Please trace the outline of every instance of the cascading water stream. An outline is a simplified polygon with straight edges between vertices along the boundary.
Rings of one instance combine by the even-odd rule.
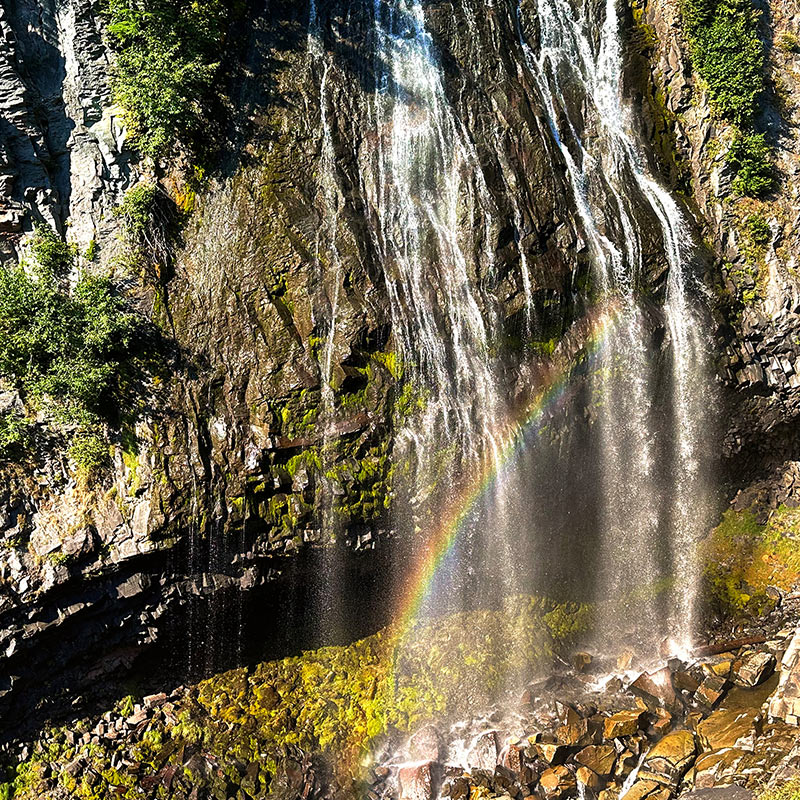
[[[322,444],[320,455],[323,471],[328,471],[335,438],[334,361],[337,343],[337,327],[344,272],[337,242],[340,211],[344,203],[336,172],[336,157],[328,107],[328,84],[331,64],[324,45],[324,35],[315,0],[310,0],[307,48],[311,68],[321,70],[319,82],[319,110],[321,126],[320,154],[318,158],[320,225],[317,230],[315,244],[315,264],[327,305],[321,325],[328,325],[319,356],[321,395],[319,422],[322,433]],[[314,500],[318,506],[322,525],[323,549],[321,571],[321,578],[318,582],[316,603],[317,625],[326,628],[322,633],[329,638],[336,638],[339,632],[339,609],[337,599],[342,580],[340,572],[341,567],[336,548],[338,530],[333,497],[325,481]]]
[[[639,575],[681,575],[682,585],[666,629],[685,643],[690,638],[697,580],[693,549],[707,521],[708,495],[697,453],[709,415],[710,389],[701,322],[687,293],[690,237],[677,204],[650,176],[632,131],[631,112],[622,99],[622,59],[616,1],[607,0],[600,31],[583,7],[576,12],[566,0],[538,0],[540,44],[536,53],[524,37],[521,5],[518,9],[518,29],[526,61],[542,98],[551,131],[566,164],[578,214],[593,255],[598,282],[604,294],[613,296],[622,308],[621,318],[606,346],[595,380],[599,399],[600,455],[603,462],[602,585],[609,596],[624,597]],[[645,309],[637,294],[645,279],[641,226],[650,215],[660,228],[668,270],[664,315],[670,336],[673,450],[669,455],[656,433],[660,430],[654,367],[655,354],[647,332]],[[643,629],[665,632],[664,620],[656,604],[636,601]],[[576,83],[585,89],[583,109],[569,101]],[[670,459],[666,480],[656,461]]]
[[[378,138],[362,172],[365,197],[378,222],[376,245],[382,259],[393,317],[393,331],[408,381],[425,395],[425,408],[421,418],[406,426],[397,439],[416,464],[412,503],[419,526],[431,526],[432,495],[453,484],[461,471],[498,459],[497,421],[503,407],[491,352],[497,334],[497,321],[491,298],[476,287],[495,268],[489,228],[497,211],[487,189],[473,144],[448,101],[430,34],[425,27],[423,4],[417,0],[375,1],[373,10],[376,84],[371,106],[373,128]],[[484,552],[499,547],[506,591],[514,590],[513,557],[507,537],[491,538],[492,531],[482,527],[469,531],[467,547],[471,552]],[[495,518],[503,519],[510,500],[498,486],[494,508]]]
[[[535,48],[528,40],[522,4],[515,18],[523,57],[520,67],[545,113],[544,135],[563,160],[578,231],[590,254],[604,335],[587,380],[592,397],[587,451],[596,461],[586,514],[597,546],[591,563],[575,566],[594,572],[596,601],[612,596],[614,603],[600,603],[599,635],[605,637],[619,623],[632,623],[650,644],[668,634],[686,641],[691,632],[695,581],[693,547],[705,524],[706,492],[701,442],[709,417],[710,391],[701,319],[692,301],[690,236],[678,205],[652,177],[633,131],[632,113],[622,98],[622,52],[615,1],[607,0],[597,23],[588,10],[563,0],[537,0],[539,37]],[[489,499],[457,523],[464,529],[452,558],[442,561],[442,590],[430,592],[426,613],[469,608],[480,580],[493,601],[532,590],[536,564],[520,563],[520,553],[530,556],[548,523],[536,514],[542,491],[522,467],[500,470],[509,449],[500,428],[513,416],[496,344],[505,333],[487,280],[496,272],[495,230],[512,227],[519,252],[517,286],[525,304],[525,336],[531,336],[534,289],[532,267],[520,243],[525,216],[516,192],[516,174],[495,132],[497,174],[511,196],[502,221],[471,137],[448,93],[421,0],[365,0],[374,86],[365,99],[366,131],[353,151],[374,254],[383,271],[391,315],[392,342],[406,382],[418,393],[423,409],[401,425],[394,442],[394,462],[412,464],[408,486],[415,532],[406,535],[424,542],[443,495],[470,471],[494,475]],[[317,328],[326,332],[319,359],[325,439],[333,434],[337,317],[344,287],[337,238],[345,201],[337,172],[335,137],[327,90],[338,64],[325,47],[326,15],[312,2],[308,41],[309,62],[319,87],[321,130],[316,204],[323,220],[317,232],[317,262],[326,300]],[[652,273],[653,252],[664,262],[661,305],[644,296],[661,279]],[[677,574],[684,581],[665,604],[663,584]],[[479,23],[466,4],[467,27],[477,33]],[[643,586],[652,596],[635,595]]]

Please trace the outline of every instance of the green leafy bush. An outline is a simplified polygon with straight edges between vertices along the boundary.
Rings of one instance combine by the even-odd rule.
[[[130,239],[137,240],[143,236],[150,227],[155,209],[158,190],[157,184],[153,182],[142,181],[131,188],[126,192],[122,204],[114,210],[115,215],[122,219],[126,236]]]
[[[739,125],[749,122],[757,109],[757,102],[765,87],[764,74],[764,48],[758,36],[759,13],[753,7],[751,0],[683,0],[683,19],[693,62],[698,74],[706,81],[712,102],[722,116]]]
[[[177,140],[190,145],[197,139],[214,96],[214,88],[224,47],[224,34],[232,3],[221,0],[151,0],[145,3],[134,0],[105,0],[104,5],[112,45],[118,55],[112,75],[112,88],[115,100],[122,106],[128,131],[142,152],[155,158],[162,156]]]
[[[25,416],[14,408],[0,415],[0,458],[5,454],[12,455],[19,454],[29,443],[30,424]]]
[[[745,225],[748,237],[754,245],[763,247],[769,243],[771,238],[771,231],[767,220],[760,214],[751,214],[745,222]]]
[[[0,375],[13,385],[26,403],[47,409],[62,428],[76,429],[72,453],[78,462],[86,465],[98,463],[101,422],[116,413],[115,391],[122,366],[131,355],[139,324],[108,278],[81,273],[71,291],[67,279],[75,264],[75,251],[46,226],[38,226],[30,247],[35,259],[29,272],[22,266],[0,271]],[[23,443],[26,422],[13,416],[18,412],[8,412],[0,417],[0,456],[8,456],[11,450]]]
[[[727,157],[728,163],[738,172],[731,188],[739,196],[760,197],[771,189],[775,179],[764,134],[754,132],[752,127],[765,86],[765,50],[758,33],[760,12],[755,9],[751,0],[683,0],[682,6],[684,26],[695,70],[707,84],[712,105],[720,115],[739,127]]]
[[[740,196],[757,197],[762,196],[772,188],[775,182],[774,169],[769,157],[769,150],[764,134],[738,132],[734,137],[726,157],[727,161],[737,174],[732,184],[733,191]]]

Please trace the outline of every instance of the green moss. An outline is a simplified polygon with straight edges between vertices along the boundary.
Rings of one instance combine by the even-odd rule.
[[[294,478],[298,473],[303,468],[312,470],[318,472],[322,470],[322,464],[319,452],[317,448],[309,448],[291,457],[286,464],[286,468],[290,477]]]
[[[294,744],[315,755],[341,790],[336,796],[360,797],[364,768],[374,747],[379,747],[388,734],[410,731],[427,721],[461,718],[538,674],[584,627],[589,611],[585,606],[561,606],[543,598],[518,596],[506,599],[501,609],[465,611],[402,628],[392,627],[346,646],[326,647],[300,655],[219,674],[191,688],[174,709],[175,722],[153,721],[127,738],[94,745],[80,744],[80,735],[94,727],[94,720],[72,722],[69,729],[78,735],[78,745],[68,745],[66,727],[45,731],[28,761],[11,767],[5,785],[11,787],[17,800],[33,800],[43,795],[46,777],[52,764],[68,797],[97,800],[110,794],[128,800],[141,796],[141,788],[167,765],[178,766],[172,791],[187,793],[198,788],[200,796],[236,797],[243,788],[249,797],[266,798],[288,748]],[[210,771],[191,769],[186,760],[193,751],[219,767]],[[80,757],[88,767],[77,780],[69,777],[62,768]],[[126,715],[134,709],[132,697],[117,704],[117,712]],[[126,757],[122,767],[110,768],[114,754]],[[92,787],[83,779],[90,771],[96,773]]]
[[[768,221],[761,212],[755,212],[745,217],[739,225],[740,236],[739,249],[748,264],[757,267],[763,263],[767,248],[772,238],[771,230]]]
[[[800,775],[789,780],[783,781],[776,785],[766,788],[761,789],[756,795],[756,800],[800,800]]]
[[[777,37],[776,46],[785,53],[790,54],[795,54],[800,53],[800,37],[790,31],[784,31]]]
[[[737,174],[732,186],[734,192],[740,196],[759,197],[770,191],[776,181],[764,133],[755,132],[753,126],[765,88],[765,51],[758,32],[761,12],[755,9],[751,0],[682,0],[683,21],[694,67],[707,86],[713,109],[736,126],[735,135],[726,159]]]
[[[537,355],[544,358],[548,358],[552,356],[559,342],[559,337],[553,337],[546,340],[532,340],[529,344],[530,350]]]
[[[772,602],[767,594],[767,588],[773,586],[786,590],[791,589],[800,577],[800,551],[796,543],[800,533],[800,510],[782,507],[770,514],[767,524],[760,524],[751,511],[726,510],[721,522],[702,546],[701,552],[705,566],[705,576],[710,602],[721,613],[734,618],[762,613]]]

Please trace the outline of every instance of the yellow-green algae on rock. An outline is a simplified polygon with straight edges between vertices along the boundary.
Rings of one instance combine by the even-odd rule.
[[[772,604],[766,589],[773,587],[783,590],[792,590],[800,580],[800,510],[782,506],[772,511],[764,524],[760,524],[752,510],[737,511],[733,509],[726,511],[721,522],[701,547],[708,597],[724,615],[735,617],[762,612]]]
[[[233,797],[245,781],[249,797],[267,796],[282,759],[293,746],[317,757],[340,797],[359,796],[360,781],[372,751],[390,733],[409,731],[427,721],[459,716],[501,697],[505,691],[546,669],[555,653],[587,628],[592,609],[585,605],[557,603],[537,597],[507,598],[502,609],[461,612],[420,623],[410,631],[391,627],[347,646],[331,646],[250,668],[235,669],[198,683],[175,702],[174,722],[154,719],[123,739],[74,744],[70,742],[95,729],[98,719],[85,719],[44,733],[28,761],[8,768],[6,796],[20,798],[56,797],[51,786],[56,779],[62,796],[96,800],[110,796],[140,798],[142,785],[152,787],[151,797],[186,797],[194,786],[207,787],[211,797]],[[155,779],[173,764],[176,768],[168,789]],[[130,715],[131,700],[125,700],[115,709],[114,716]],[[80,761],[81,770],[65,768]]]

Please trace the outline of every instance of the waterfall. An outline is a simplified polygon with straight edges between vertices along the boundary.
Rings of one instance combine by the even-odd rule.
[[[600,29],[584,5],[575,10],[567,0],[539,0],[536,8],[540,29],[540,45],[536,52],[523,35],[522,5],[518,6],[518,28],[523,53],[541,96],[551,132],[564,159],[583,231],[590,245],[600,288],[622,306],[621,321],[608,341],[595,376],[603,479],[600,553],[603,592],[623,599],[645,576],[677,575],[681,585],[673,595],[673,609],[666,628],[657,604],[638,601],[630,607],[647,629],[670,633],[686,644],[692,630],[697,582],[694,546],[708,523],[708,488],[700,457],[704,428],[708,428],[712,391],[703,323],[689,295],[692,259],[691,237],[677,203],[649,174],[645,158],[634,135],[631,111],[622,98],[622,56],[616,0],[607,0]],[[657,434],[663,430],[654,362],[657,355],[647,333],[647,309],[640,297],[646,279],[640,228],[649,215],[659,225],[668,271],[664,314],[669,335],[672,395],[667,426],[671,433],[669,449]],[[583,88],[583,109],[570,100],[576,84]],[[611,612],[618,617],[622,610],[618,604]]]
[[[324,297],[323,311],[320,315],[320,329],[327,327],[318,356],[321,391],[319,422],[322,434],[320,457],[323,472],[327,472],[332,466],[336,438],[335,425],[336,418],[334,380],[334,362],[337,346],[337,326],[343,290],[344,272],[337,240],[341,210],[344,203],[338,179],[328,91],[331,62],[325,49],[324,32],[315,0],[310,0],[307,49],[310,70],[319,70],[319,107],[321,138],[317,167],[319,190],[316,200],[320,219],[314,243],[314,260]],[[338,525],[334,508],[334,498],[326,480],[321,480],[314,500],[321,521],[323,549],[321,556],[320,577],[315,586],[315,624],[323,638],[336,640],[342,627],[339,593],[343,583],[342,564],[337,551]]]
[[[412,501],[418,526],[430,526],[435,499],[450,489],[461,473],[477,463],[496,461],[499,449],[496,423],[504,408],[491,352],[498,335],[494,300],[478,287],[494,267],[489,229],[496,210],[487,188],[474,146],[448,99],[420,0],[375,1],[373,15],[375,46],[375,87],[371,104],[372,126],[378,137],[362,171],[366,200],[377,222],[376,245],[382,260],[392,312],[393,333],[406,373],[406,379],[425,393],[426,402],[422,417],[405,426],[398,438],[416,464]],[[495,536],[483,525],[470,530],[466,547],[473,553],[500,547],[504,567],[503,591],[512,591],[515,582],[507,537]],[[495,513],[502,519],[508,500],[501,488],[497,493]]]
[[[505,321],[491,283],[497,271],[497,229],[510,227],[519,257],[515,277],[522,307],[520,330],[530,340],[539,314],[534,302],[541,266],[527,257],[524,200],[517,196],[518,177],[495,131],[496,171],[507,195],[504,213],[490,190],[476,144],[447,87],[422,0],[364,0],[347,7],[367,14],[365,51],[372,85],[365,88],[363,136],[352,145],[362,212],[369,223],[370,248],[381,267],[391,316],[392,346],[401,364],[403,379],[420,396],[422,409],[410,419],[399,419],[392,459],[406,468],[411,513],[401,521],[412,548],[426,541],[440,505],[469,473],[493,474],[491,493],[463,521],[464,534],[442,566],[441,590],[431,595],[427,613],[466,609],[479,595],[497,602],[514,594],[539,592],[536,576],[546,571],[547,557],[559,562],[550,583],[572,570],[571,583],[584,583],[582,598],[598,602],[598,639],[613,647],[612,630],[631,627],[650,644],[667,636],[686,644],[691,637],[697,580],[694,546],[708,522],[708,465],[703,443],[711,425],[713,393],[689,227],[678,204],[652,174],[635,129],[635,118],[622,93],[622,49],[616,0],[596,8],[561,0],[537,0],[504,8],[518,35],[517,68],[543,117],[541,134],[564,171],[574,225],[592,264],[592,313],[613,321],[584,378],[587,388],[581,395],[590,424],[567,418],[567,426],[589,429],[560,446],[556,460],[532,437],[526,438],[527,462],[507,466],[507,423],[514,415],[507,364],[497,353]],[[344,290],[336,236],[346,199],[337,174],[334,114],[326,88],[337,61],[325,48],[326,10],[311,2],[308,56],[319,90],[321,129],[316,204],[320,213],[316,261],[326,289],[326,334],[319,358],[324,417],[333,419],[337,321]],[[556,541],[543,510],[561,482],[576,482],[575,463],[588,478],[586,502],[571,542]],[[466,26],[477,42],[482,21],[465,5]],[[538,37],[527,35],[530,12],[536,13]],[[553,530],[568,531],[570,519],[562,519]],[[587,563],[568,563],[579,552]],[[518,375],[533,374],[523,362]],[[547,387],[527,386],[530,395]]]

